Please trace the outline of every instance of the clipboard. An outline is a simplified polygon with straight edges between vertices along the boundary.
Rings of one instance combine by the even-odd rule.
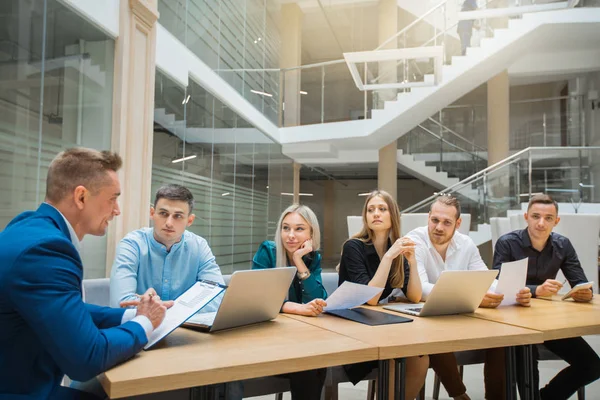
[[[383,312],[375,311],[363,308],[355,308],[351,309],[347,309],[326,311],[326,313],[371,326],[393,324],[410,322],[414,321],[412,319]]]
[[[192,316],[199,311],[225,290],[227,286],[208,280],[199,280],[174,301],[174,305],[167,310],[165,317],[161,324],[148,336],[148,343],[144,346],[144,350],[147,350],[160,341],[181,325]]]

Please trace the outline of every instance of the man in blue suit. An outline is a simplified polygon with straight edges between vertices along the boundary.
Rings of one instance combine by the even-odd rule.
[[[85,304],[82,300],[83,265],[79,254],[79,243],[86,234],[104,235],[110,221],[120,213],[117,199],[120,193],[120,184],[116,172],[123,162],[116,153],[75,147],[60,153],[51,163],[48,172],[45,202],[35,211],[24,212],[13,219],[0,236],[0,398],[21,399],[61,399],[88,398],[84,393],[60,386],[64,374],[79,381],[86,381],[139,352],[147,342],[147,337],[163,321],[168,304],[161,302],[153,289],[149,289],[140,299],[137,309],[126,310]]]

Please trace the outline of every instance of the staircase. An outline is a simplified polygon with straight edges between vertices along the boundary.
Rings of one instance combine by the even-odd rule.
[[[328,123],[284,128],[280,128],[281,142],[284,146],[284,153],[302,164],[306,161],[296,153],[296,145],[310,143],[328,147],[328,151],[378,149],[397,139],[408,132],[427,118],[511,66],[520,57],[531,52],[532,48],[540,48],[547,52],[565,52],[572,49],[573,41],[567,38],[587,37],[590,29],[600,31],[600,8],[580,8],[524,14],[522,19],[512,19],[508,21],[508,29],[495,29],[493,37],[481,39],[479,48],[474,47],[468,48],[466,56],[452,56],[451,64],[442,66],[442,82],[433,86],[434,76],[428,73],[423,79],[432,86],[413,88],[409,91],[399,93],[394,101],[385,101],[383,109],[372,109],[372,119]]]
[[[471,227],[476,226],[477,230],[469,233],[477,245],[491,240],[490,218],[508,216],[515,211],[522,213],[523,201],[527,201],[530,194],[540,192],[551,193],[557,202],[564,205],[558,207],[564,211],[580,208],[579,213],[597,212],[597,208],[591,209],[588,203],[592,203],[594,198],[594,176],[592,172],[598,168],[600,157],[600,147],[530,147],[518,152],[495,164],[480,171],[441,191],[457,197],[461,202],[462,213],[471,215]],[[414,205],[404,209],[402,213],[420,213],[427,212],[431,204],[438,196],[434,195]],[[560,178],[556,181],[547,178],[546,172],[559,172]],[[529,180],[530,170],[532,175]]]

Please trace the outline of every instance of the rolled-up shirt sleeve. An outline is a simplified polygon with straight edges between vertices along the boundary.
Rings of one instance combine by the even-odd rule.
[[[203,280],[207,280],[222,284],[224,284],[224,280],[221,271],[211,250],[206,240],[204,239],[200,239],[199,250],[200,253],[197,272],[197,281]],[[222,293],[217,296],[208,304],[202,308],[201,312],[213,312],[218,310],[224,294]]]

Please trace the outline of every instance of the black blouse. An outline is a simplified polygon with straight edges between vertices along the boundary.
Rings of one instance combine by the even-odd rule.
[[[373,244],[369,244],[357,239],[350,239],[344,244],[341,258],[339,274],[339,286],[345,281],[367,285],[373,278],[381,261]],[[402,292],[406,295],[409,279],[409,266],[408,261],[404,257],[404,271],[405,277]],[[391,280],[389,275],[388,277],[385,288],[380,298],[382,300],[388,297],[392,291]],[[391,242],[389,239],[387,249],[391,247]]]
[[[381,261],[373,244],[369,244],[357,239],[350,239],[344,244],[341,258],[339,274],[339,286],[345,281],[367,285],[374,276]],[[378,366],[376,361],[365,362],[343,366],[350,381],[355,385]],[[409,278],[409,265],[405,257],[404,262],[404,267],[405,277],[402,291],[406,294]],[[386,299],[391,293],[393,289],[389,275],[388,277],[385,288],[379,300]],[[391,241],[388,240],[387,250],[391,247]]]

